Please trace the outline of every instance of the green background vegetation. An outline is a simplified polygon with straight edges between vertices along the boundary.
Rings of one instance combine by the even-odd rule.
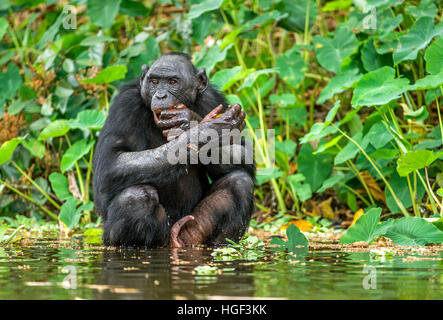
[[[30,230],[34,225],[43,231],[58,227],[47,223],[53,219],[65,231],[90,229],[91,238],[100,222],[94,210],[92,188],[92,157],[96,141],[113,98],[118,92],[118,86],[138,77],[142,64],[149,64],[166,51],[180,51],[190,53],[197,68],[206,68],[212,83],[226,95],[230,103],[239,102],[247,112],[247,128],[266,137],[267,129],[275,129],[275,170],[270,174],[257,176],[256,202],[258,211],[253,222],[254,227],[282,226],[296,219],[304,219],[320,230],[333,222],[350,221],[359,208],[372,212],[359,226],[365,231],[350,240],[372,241],[377,235],[421,229],[411,239],[430,232],[434,236],[417,243],[442,242],[441,223],[443,187],[441,151],[443,132],[440,109],[443,80],[443,29],[441,1],[370,0],[366,1],[262,0],[243,1],[229,0],[183,1],[77,0],[68,3],[76,8],[76,29],[65,28],[74,23],[67,2],[32,0],[5,1],[0,3],[0,81],[2,88],[0,95],[0,232],[23,225]],[[255,155],[259,168],[272,165],[268,142],[257,134],[253,136],[260,151]],[[390,229],[379,221],[395,215],[418,219],[408,219]],[[420,218],[434,217],[434,225]]]

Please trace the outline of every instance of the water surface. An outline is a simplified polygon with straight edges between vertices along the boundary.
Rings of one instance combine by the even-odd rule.
[[[85,245],[79,240],[60,241],[48,240],[37,240],[25,245],[12,245],[0,248],[0,299],[200,299],[269,298],[292,299],[443,299],[443,251],[426,252],[406,251],[387,259],[376,258],[368,252],[353,252],[336,248],[313,249],[296,257],[267,250],[264,257],[254,261],[214,261],[210,249],[188,249],[184,250],[162,249],[145,250],[127,249],[109,249]],[[219,268],[217,274],[211,275],[196,274],[194,267],[209,265]]]

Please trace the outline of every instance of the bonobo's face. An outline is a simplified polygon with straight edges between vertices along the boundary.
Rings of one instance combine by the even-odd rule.
[[[191,62],[185,57],[177,55],[163,55],[153,63],[153,64],[148,70],[145,66],[143,70],[145,74],[141,81],[141,93],[143,98],[150,107],[156,117],[163,111],[183,103],[187,107],[192,108],[198,94],[207,88],[208,80],[204,69],[195,72]]]

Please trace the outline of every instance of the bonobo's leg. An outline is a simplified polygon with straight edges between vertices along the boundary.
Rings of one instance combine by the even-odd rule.
[[[109,207],[106,219],[104,222],[104,244],[117,246],[121,245],[126,246],[143,246],[154,247],[167,245],[169,240],[169,229],[167,215],[164,208],[159,202],[157,191],[154,187],[147,185],[136,185],[127,188],[114,198]]]
[[[178,238],[184,245],[209,244],[215,244],[226,243],[226,237],[236,242],[243,235],[248,225],[253,209],[253,198],[254,184],[250,176],[244,170],[237,170],[222,177],[213,183],[209,193],[196,207],[191,214],[195,218],[188,221],[182,226]]]

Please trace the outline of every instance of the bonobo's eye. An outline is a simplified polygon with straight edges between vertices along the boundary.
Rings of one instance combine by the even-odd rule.
[[[171,78],[171,79],[168,80],[168,84],[171,85],[176,85],[178,83],[177,80]]]
[[[155,86],[159,84],[159,80],[157,79],[152,78],[148,80],[150,81],[149,82],[153,85]]]

